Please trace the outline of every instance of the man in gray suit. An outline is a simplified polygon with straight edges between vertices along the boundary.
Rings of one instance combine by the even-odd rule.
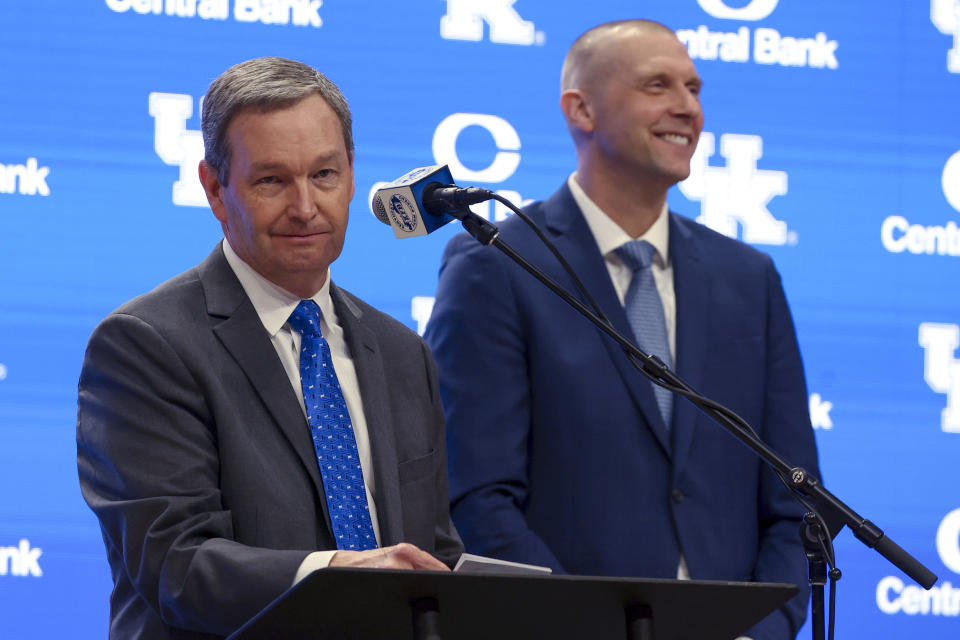
[[[351,117],[344,97],[326,77],[304,64],[277,58],[261,58],[236,65],[215,80],[204,98],[202,121],[206,155],[198,170],[212,210],[226,237],[201,264],[117,309],[98,326],[90,339],[80,379],[77,435],[79,476],[83,495],[100,521],[113,578],[110,631],[111,638],[201,638],[225,636],[311,571],[328,565],[446,570],[463,549],[448,513],[444,425],[434,366],[427,347],[413,332],[330,282],[329,267],[342,250],[350,200],[354,192]]]

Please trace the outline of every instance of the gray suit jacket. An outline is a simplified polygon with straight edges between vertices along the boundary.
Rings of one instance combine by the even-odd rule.
[[[117,638],[201,638],[227,635],[290,586],[297,568],[309,552],[335,548],[317,464],[304,414],[265,329],[219,247],[200,265],[121,307],[94,329],[85,357],[79,384],[77,440],[79,475],[83,496],[99,518],[113,578],[110,636]],[[356,368],[369,430],[376,483],[376,504],[383,546],[408,541],[452,564],[463,548],[449,517],[444,424],[433,361],[423,341],[404,326],[333,285],[330,292]]]

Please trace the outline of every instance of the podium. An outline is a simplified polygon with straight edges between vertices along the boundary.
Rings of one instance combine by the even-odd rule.
[[[755,583],[532,575],[497,575],[363,569],[329,568],[315,572],[291,588],[230,636],[228,640],[279,638],[286,640],[521,640],[732,640],[798,593],[795,585]]]

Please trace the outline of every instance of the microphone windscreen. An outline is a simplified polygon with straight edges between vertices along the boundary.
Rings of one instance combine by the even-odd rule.
[[[390,223],[386,210],[379,192],[377,192],[372,199],[372,210],[376,218],[383,223],[389,225]]]

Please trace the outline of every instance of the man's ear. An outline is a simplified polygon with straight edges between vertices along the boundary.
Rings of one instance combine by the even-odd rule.
[[[216,218],[222,223],[226,223],[227,217],[223,201],[223,187],[220,182],[216,170],[204,160],[201,160],[198,167],[199,178],[204,189],[209,204]]]
[[[561,109],[569,127],[579,130],[586,133],[592,132],[594,128],[594,114],[586,96],[581,90],[575,89],[571,89],[561,93],[560,103]]]

